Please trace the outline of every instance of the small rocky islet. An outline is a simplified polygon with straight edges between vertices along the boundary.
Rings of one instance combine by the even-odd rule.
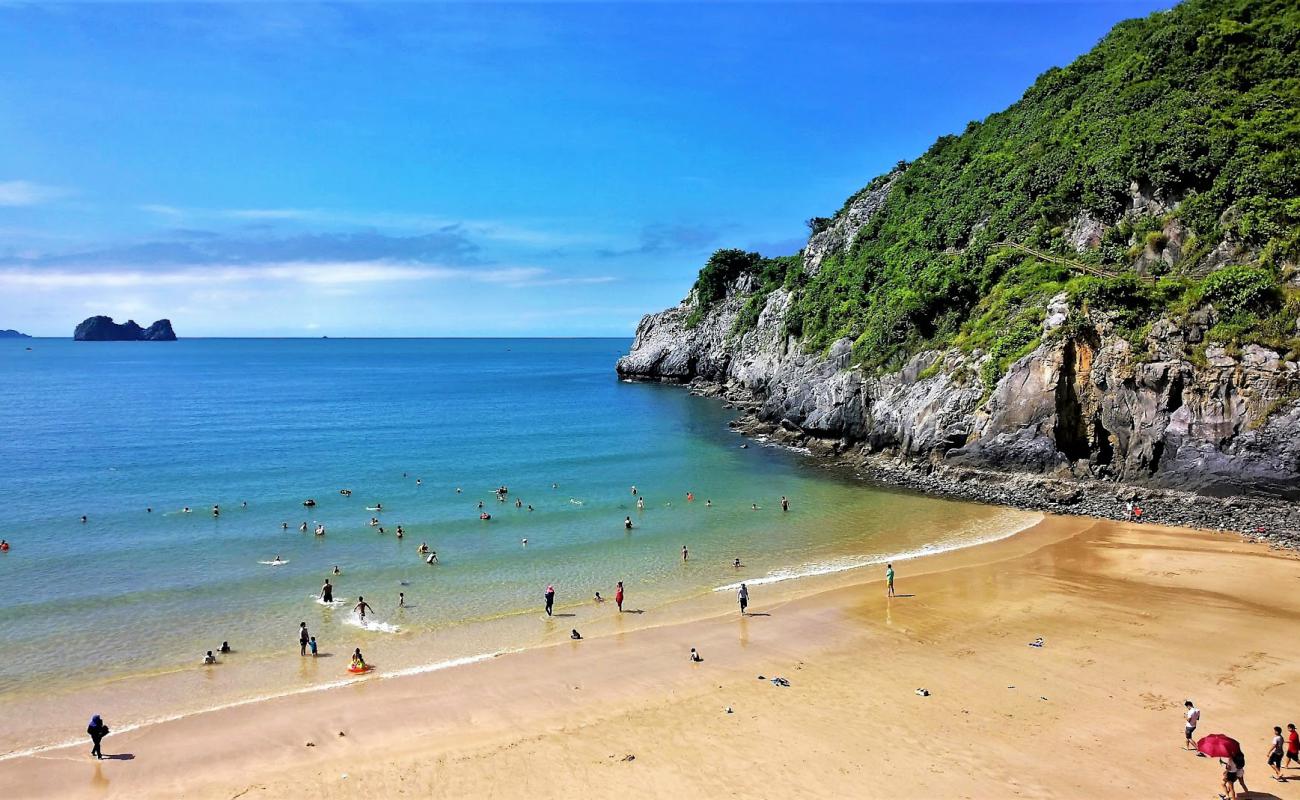
[[[73,337],[75,341],[176,341],[177,337],[169,319],[159,319],[147,328],[143,328],[132,319],[123,324],[117,324],[110,316],[91,316],[76,326]]]

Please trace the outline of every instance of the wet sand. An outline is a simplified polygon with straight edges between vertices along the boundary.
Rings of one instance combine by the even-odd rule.
[[[1215,796],[1218,767],[1181,750],[1183,698],[1192,697],[1203,711],[1200,733],[1224,732],[1244,742],[1254,797],[1300,797],[1300,768],[1291,787],[1269,780],[1263,757],[1272,728],[1300,718],[1300,559],[1236,537],[1074,518],[1051,518],[1008,540],[898,564],[897,598],[886,600],[881,572],[866,569],[803,585],[820,593],[774,603],[774,586],[754,589],[748,618],[738,615],[733,595],[718,593],[706,619],[587,638],[431,673],[292,696],[196,715],[107,737],[104,763],[88,760],[89,744],[0,761],[5,797],[390,797],[406,795],[462,797],[717,796],[784,797],[1095,797],[1120,793],[1145,797]],[[697,646],[705,661],[689,663],[689,648]],[[99,709],[113,725],[110,696]],[[784,688],[758,676],[788,678]]]

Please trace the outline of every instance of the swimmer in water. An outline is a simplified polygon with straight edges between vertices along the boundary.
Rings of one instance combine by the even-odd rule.
[[[459,487],[457,487],[455,491],[456,491],[457,494],[461,494],[462,493],[462,489]]]
[[[192,512],[191,508],[187,506],[188,507],[183,507],[182,512],[187,514]]]
[[[637,502],[637,510],[644,510],[644,500],[642,497],[638,497]]]
[[[303,521],[299,527],[300,532],[306,532],[308,528],[308,525],[306,521]]]
[[[517,498],[515,502],[515,507],[517,508],[521,508],[523,504],[521,500]]]
[[[637,493],[637,488],[634,484],[632,487],[631,485],[631,494],[635,496],[638,492]]]
[[[534,508],[530,503],[527,507],[527,511],[531,512],[534,511]]]
[[[740,568],[742,565],[741,561],[738,557],[733,560],[733,567],[736,568]]]
[[[626,530],[630,530],[633,528],[633,524],[629,516],[625,517],[624,526]]]
[[[681,551],[683,563],[688,560],[688,549],[686,545],[683,545]]]
[[[332,574],[335,575],[340,575],[341,571],[339,567],[335,565],[332,570]]]
[[[322,536],[326,534],[326,529],[323,524],[319,524],[316,528],[314,532],[315,536]]]
[[[782,496],[780,501],[781,507],[783,512],[789,512],[789,503],[788,499],[784,496]]]
[[[436,552],[432,552],[426,557],[425,563],[430,565],[438,563]]]
[[[333,587],[329,579],[327,578],[322,586],[320,594],[320,599],[324,602],[329,603],[333,603],[332,591],[333,593]]]
[[[214,504],[212,508],[212,515],[215,517],[219,517],[220,513],[219,505]]]
[[[10,546],[6,539],[0,539],[0,552],[7,552],[10,550]]]
[[[420,555],[424,555],[429,552],[429,548],[426,543],[422,542],[417,551]]]
[[[477,504],[477,508],[481,510],[482,509],[484,508],[484,503],[480,500]]]
[[[80,522],[84,524],[87,522],[87,516],[83,514],[80,518]]]
[[[376,517],[372,517],[369,522],[370,527],[375,527],[379,525],[379,521]]]
[[[525,546],[529,543],[527,538],[523,538],[520,543]]]
[[[480,520],[491,520],[491,515],[485,512],[480,514]]]
[[[384,527],[380,526],[377,531],[379,534],[383,534],[386,532]]]
[[[752,503],[751,505],[751,509],[754,510],[759,510],[759,508],[756,503]]]
[[[594,602],[603,603],[605,600],[601,595],[599,591],[596,591],[594,597]]]
[[[227,641],[224,641],[218,651],[223,654],[228,654],[232,651]]]
[[[151,507],[147,507],[146,510],[147,513],[151,513],[152,512],[152,508]]]
[[[418,478],[416,480],[416,484],[417,486],[422,485],[422,479]]]
[[[399,524],[396,529],[396,534],[400,539],[404,535],[404,531],[403,526]]]
[[[285,521],[283,522],[282,523],[282,530],[287,530],[289,526],[289,522]]]
[[[247,505],[248,505],[246,501],[242,501],[241,504],[241,508],[247,509]]]
[[[364,601],[364,597],[358,597],[358,602],[354,608],[354,612],[358,614],[362,622],[364,622],[367,611],[373,611],[369,604]]]
[[[203,661],[204,665],[214,665],[218,662],[212,650],[207,651]]]
[[[712,506],[711,499],[706,499],[706,507],[711,508]]]

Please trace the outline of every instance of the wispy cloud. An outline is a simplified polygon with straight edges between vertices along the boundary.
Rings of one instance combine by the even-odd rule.
[[[163,204],[144,204],[137,207],[141,210],[153,214],[173,218],[182,216],[185,212],[181,209],[174,206]]]
[[[449,226],[439,230],[408,236],[397,236],[374,232],[340,233],[306,233],[287,236],[225,235],[199,229],[174,229],[170,237],[110,245],[70,252],[44,254],[14,261],[23,261],[32,266],[112,266],[144,268],[154,266],[284,263],[293,262],[361,262],[382,260],[459,265],[480,264],[479,247],[457,226]]]
[[[699,225],[675,225],[658,224],[645,227],[641,234],[639,246],[623,249],[598,249],[598,255],[607,258],[614,258],[632,255],[651,255],[698,250],[706,247],[717,241],[721,232],[721,228]]]
[[[0,287],[16,290],[109,289],[173,286],[210,287],[229,284],[294,283],[323,288],[361,287],[400,282],[443,282],[450,281],[500,285],[515,288],[541,286],[607,283],[616,279],[609,276],[563,276],[538,267],[524,266],[476,268],[378,261],[352,262],[304,262],[249,265],[205,265],[156,270],[124,269],[38,269],[20,266],[0,266]]]
[[[13,180],[9,181],[0,181],[0,206],[19,207],[42,205],[72,194],[69,190],[59,187],[45,185],[23,180]]]

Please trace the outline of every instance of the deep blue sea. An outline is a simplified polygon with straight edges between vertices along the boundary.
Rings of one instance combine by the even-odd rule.
[[[814,466],[800,453],[743,440],[726,427],[733,411],[676,387],[620,382],[612,367],[629,340],[184,340],[174,343],[92,343],[39,339],[0,342],[0,534],[13,548],[1,555],[0,716],[25,720],[0,734],[0,753],[42,741],[80,713],[88,696],[126,721],[322,684],[343,676],[344,658],[304,665],[297,652],[297,623],[306,621],[323,649],[337,656],[363,645],[371,661],[394,671],[552,640],[573,625],[609,626],[613,607],[590,602],[596,590],[610,598],[619,579],[647,624],[684,601],[731,603],[722,587],[747,579],[760,603],[765,584],[994,537],[1024,525],[1028,515],[876,490]],[[378,624],[362,629],[346,607],[325,607],[312,598],[337,564],[335,598],[367,597]],[[542,592],[554,583],[558,607],[576,615],[557,626],[542,616]],[[203,653],[226,639],[237,649],[217,670],[200,666]],[[416,551],[426,542],[441,562],[428,566]]]

